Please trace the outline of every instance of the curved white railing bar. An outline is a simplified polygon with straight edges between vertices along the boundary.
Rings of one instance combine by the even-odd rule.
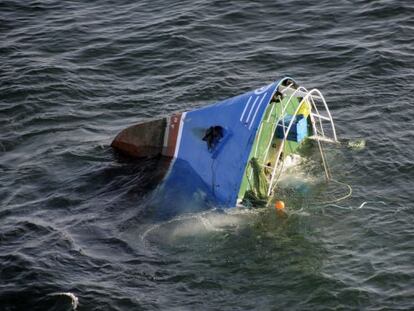
[[[301,90],[307,91],[304,87],[300,87],[296,90],[292,88],[296,82],[291,78],[287,77],[280,81],[276,89],[278,91],[284,81],[289,80],[293,81],[293,82],[286,86],[281,93],[288,91],[290,89],[294,90],[282,111],[282,114],[284,114],[287,107],[290,101],[297,92]],[[266,154],[264,158],[267,158],[268,152],[270,148],[272,141],[273,137],[272,137],[269,142],[266,148],[265,154]],[[275,130],[278,123],[281,119],[280,117],[279,120],[275,123],[274,128],[272,126],[272,132],[273,134]],[[257,156],[258,148],[258,144],[256,144],[254,155],[255,157]],[[262,129],[262,125],[263,123],[260,124],[259,132],[257,137],[260,137]],[[250,178],[252,173],[252,169],[250,169],[248,174],[247,172],[247,176],[248,180]],[[267,121],[268,123],[270,120],[271,114],[275,105],[272,108]],[[262,166],[266,165],[262,162]]]
[[[287,133],[285,126],[283,126],[284,140],[283,138],[282,142],[279,147],[277,152],[274,166],[272,172],[268,190],[268,196],[269,196],[272,189],[271,188],[274,178],[276,174],[276,170],[278,166],[279,159],[281,155],[285,142],[288,132],[289,134],[290,127],[288,127]],[[279,117],[275,123],[276,127],[281,120],[285,118],[286,110],[291,101],[295,94],[302,91],[307,92],[306,88],[302,87],[300,87],[294,91],[290,96],[282,110],[282,111]],[[270,147],[272,140],[271,140],[268,145],[266,149],[266,154],[265,158],[267,157]],[[302,101],[301,101],[295,114],[296,115],[301,105]],[[291,122],[295,119],[293,118],[292,118]]]
[[[315,110],[317,115],[321,116],[315,102],[312,96],[310,97],[311,101],[311,104]],[[316,128],[314,114],[311,114],[311,118],[312,124],[314,127],[314,131],[315,135],[318,135],[317,129]],[[321,132],[322,136],[325,136],[325,133],[323,128],[322,119],[319,117],[318,119]],[[312,107],[311,108],[312,110]]]
[[[283,123],[284,135],[283,139],[279,147],[278,151],[276,155],[275,164],[272,173],[267,195],[268,195],[269,197],[272,192],[274,187],[273,182],[274,184],[274,179],[276,175],[276,170],[278,166],[279,159],[281,155],[286,140],[294,121],[295,121],[295,117],[300,109],[303,102],[303,99],[299,104],[295,111],[291,120],[288,125],[287,129],[285,129],[285,125]],[[288,102],[289,103],[292,97],[291,97]],[[277,125],[279,122],[278,120]]]
[[[280,116],[276,121],[274,124],[274,130],[272,126],[272,132],[274,133],[279,122],[285,117],[286,111],[287,108],[290,103],[291,100],[295,94],[302,91],[307,92],[307,89],[303,87],[299,87],[298,89],[293,92],[286,103],[282,109]],[[267,158],[268,153],[272,142],[272,139],[271,139],[266,148],[265,154],[265,158]]]
[[[311,114],[312,124],[315,134],[317,134],[317,130],[313,120],[312,111],[312,105],[316,112],[316,116],[321,116],[316,106],[315,102],[313,98],[315,93],[317,94],[319,99],[323,102],[325,109],[328,115],[327,119],[329,119],[331,125],[333,136],[333,140],[337,142],[336,132],[333,120],[328,107],[324,98],[320,91],[316,89],[311,89],[313,90],[309,91],[299,104],[286,130],[283,124],[284,135],[283,139],[280,145],[278,150],[269,185],[268,192],[269,197],[276,185],[277,181],[274,180],[276,175],[276,171],[281,153],[284,147],[285,142],[290,131],[296,116],[302,105],[304,102],[312,103],[311,110]],[[331,177],[327,163],[320,140],[317,140],[322,159],[323,164],[327,180]],[[282,112],[281,116],[276,123],[276,126],[284,116],[287,105],[289,104],[295,92],[294,92],[287,102]],[[325,137],[321,118],[319,118],[320,128],[321,126],[322,137]],[[302,88],[300,87],[298,90]]]
[[[284,81],[289,80],[293,81],[294,83],[291,83],[284,88],[283,92],[284,92],[288,90],[293,87],[293,86],[296,82],[292,79],[288,77],[287,77],[280,81],[276,89],[276,91],[278,91]],[[270,119],[275,105],[273,105],[268,117],[267,122],[270,122]],[[266,155],[265,159],[267,156],[268,150],[271,144],[272,139],[270,141],[267,148],[266,149]],[[258,137],[260,137],[261,132],[263,123],[262,122],[259,131]],[[258,145],[256,145],[255,154],[254,152],[255,157],[257,155]],[[272,132],[274,132],[275,128],[274,130],[272,126]],[[274,95],[273,93],[273,95],[272,98]]]
[[[334,123],[329,109],[327,105],[324,97],[321,92],[317,89],[313,89],[308,93],[311,95],[313,95],[313,93],[316,93],[321,100],[324,105],[325,111],[327,112],[329,120],[331,124],[331,129],[332,127],[334,141],[337,142],[337,137]],[[316,106],[315,104],[314,106],[316,111],[317,111]],[[314,103],[313,101],[313,97],[312,100],[313,104]],[[319,114],[318,111],[317,113]]]
[[[325,137],[324,131],[323,128],[322,121],[319,117],[319,123],[321,130],[322,136],[319,136],[318,133],[313,115],[311,114],[310,116],[314,135],[317,139],[316,139],[321,156],[324,169],[325,173],[326,180],[329,181],[331,178],[330,170],[329,170],[322,145],[319,137]],[[316,105],[311,96],[313,106],[316,110]],[[312,111],[312,107],[311,110]]]

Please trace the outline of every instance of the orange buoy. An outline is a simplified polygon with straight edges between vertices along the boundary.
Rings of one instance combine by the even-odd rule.
[[[283,201],[276,201],[274,207],[275,205],[276,210],[283,210],[285,207],[285,205]]]

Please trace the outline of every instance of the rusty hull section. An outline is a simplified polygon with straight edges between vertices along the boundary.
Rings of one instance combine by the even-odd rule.
[[[161,155],[167,158],[174,158],[176,148],[179,143],[177,140],[180,127],[181,118],[181,114],[175,114],[170,117],[149,121],[131,126],[125,129],[118,134],[112,142],[111,146],[120,152],[129,156],[138,158],[153,157]]]
[[[144,123],[131,126],[125,129],[118,134],[112,142],[111,146],[119,151],[132,157],[137,157],[139,158],[156,156],[162,154],[164,142],[164,137],[167,124],[167,120],[164,118],[159,120],[149,121]]]

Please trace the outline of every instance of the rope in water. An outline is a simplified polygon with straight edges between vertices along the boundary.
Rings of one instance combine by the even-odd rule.
[[[331,182],[334,182],[338,184],[346,186],[348,189],[349,190],[347,194],[338,198],[331,200],[325,201],[321,201],[315,203],[319,204],[328,204],[337,203],[344,200],[348,198],[352,195],[353,190],[351,186],[349,184],[335,180],[336,179],[330,179]]]
[[[352,196],[353,191],[352,187],[348,184],[331,178],[331,175],[329,165],[327,159],[326,161],[325,151],[322,145],[320,143],[319,147],[322,159],[324,169],[326,174],[327,180],[329,182],[333,182],[344,186],[348,188],[348,192],[344,195],[338,198],[337,198],[330,200],[315,202],[313,203],[320,204],[328,204],[337,203],[346,199]],[[279,176],[277,178],[273,188],[272,187],[272,192],[274,191],[281,175],[283,169],[284,161],[282,161],[282,165]]]

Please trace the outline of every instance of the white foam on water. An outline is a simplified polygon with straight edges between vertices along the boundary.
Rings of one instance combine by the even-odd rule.
[[[70,292],[59,292],[57,293],[53,293],[49,295],[52,296],[66,296],[70,298],[71,300],[72,309],[75,311],[77,309],[79,302],[78,298],[72,293]]]
[[[369,207],[369,205],[374,204],[380,204],[385,205],[388,203],[381,201],[364,201],[358,206],[343,206],[336,204],[329,204],[329,206],[338,208],[342,209],[351,210],[363,209],[365,206]]]
[[[321,177],[314,176],[307,173],[304,167],[308,165],[313,165],[313,163],[297,154],[292,154],[287,157],[284,161],[282,171],[279,180],[278,186],[291,186],[307,184],[313,184],[317,183],[321,181]]]
[[[248,225],[259,212],[258,210],[238,207],[230,208],[219,212],[217,209],[215,209],[200,213],[181,215],[167,221],[151,225],[142,233],[141,240],[145,242],[150,236],[150,235],[160,233],[167,236],[171,239],[187,237],[193,237],[199,235],[203,235],[216,232],[227,232],[236,230],[245,224]]]

